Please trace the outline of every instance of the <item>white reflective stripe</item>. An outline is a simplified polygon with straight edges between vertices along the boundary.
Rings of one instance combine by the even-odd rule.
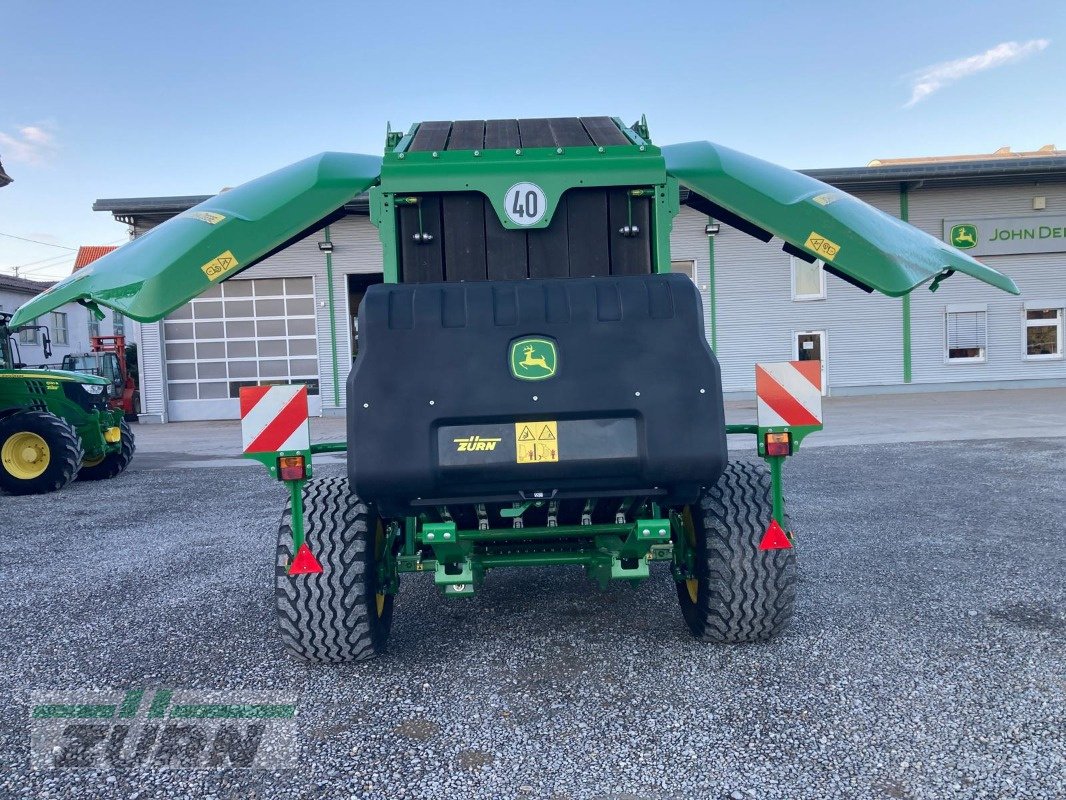
[[[758,425],[762,427],[781,426],[785,426],[789,424],[760,398],[757,398],[757,413]]]
[[[247,449],[281,412],[303,387],[299,386],[279,386],[270,388],[253,408],[242,419],[242,428],[243,450]]]
[[[758,365],[772,378],[778,383],[801,405],[813,416],[821,422],[821,393],[820,388],[811,383],[791,362],[779,362],[775,363],[762,363]]]
[[[276,449],[279,451],[306,450],[310,447],[309,440],[309,426],[307,420],[304,420],[281,446]]]

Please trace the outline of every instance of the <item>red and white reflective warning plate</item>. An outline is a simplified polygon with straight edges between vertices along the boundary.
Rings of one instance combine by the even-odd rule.
[[[822,426],[822,409],[821,362],[814,360],[756,364],[756,383],[758,426],[763,427],[800,426]]]
[[[245,387],[240,390],[240,407],[242,427],[243,449],[245,453],[309,450],[309,439],[307,386],[303,385],[293,386],[263,386]]]

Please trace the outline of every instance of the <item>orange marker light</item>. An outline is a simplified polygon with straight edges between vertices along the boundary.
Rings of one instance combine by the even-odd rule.
[[[790,432],[784,432],[780,433],[765,433],[765,448],[767,456],[786,456],[791,455],[792,449]]]
[[[277,461],[278,473],[279,480],[289,481],[294,480],[302,480],[306,478],[305,459],[301,454],[297,456],[280,456]]]

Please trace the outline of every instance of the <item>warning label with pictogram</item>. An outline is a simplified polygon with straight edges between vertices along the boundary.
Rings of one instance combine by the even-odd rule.
[[[231,251],[227,250],[215,258],[203,265],[201,269],[207,278],[212,282],[216,282],[235,269],[239,266],[239,262]]]
[[[525,463],[536,463],[555,462],[559,461],[558,444],[558,430],[556,421],[520,422],[515,424],[516,452],[516,462],[520,464]]]

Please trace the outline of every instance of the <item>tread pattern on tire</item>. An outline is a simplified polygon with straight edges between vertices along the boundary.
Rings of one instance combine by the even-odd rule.
[[[135,439],[132,429],[127,421],[123,418],[120,422],[121,438],[121,447],[120,451],[107,454],[98,464],[82,466],[77,474],[77,480],[101,480],[113,478],[125,471],[131,462],[136,449]]]
[[[696,529],[696,575],[699,582],[697,602],[692,603],[685,582],[678,583],[678,593],[685,619],[694,635],[701,640],[719,643],[740,643],[766,640],[780,633],[791,621],[795,599],[796,559],[794,548],[760,551],[759,544],[772,518],[771,483],[768,469],[760,462],[730,461],[716,486],[703,490],[698,509],[692,508],[693,523]]]
[[[0,466],[0,488],[12,494],[36,494],[58,491],[71,483],[77,474],[84,456],[81,440],[75,429],[69,422],[49,411],[20,411],[0,421],[0,444],[16,432],[30,430],[43,437],[49,446],[51,462],[45,472],[36,478],[28,480],[15,478]]]
[[[347,478],[330,477],[307,480],[303,490],[305,540],[323,568],[323,573],[289,576],[288,569],[293,555],[291,502],[286,505],[279,527],[275,581],[277,617],[281,636],[287,650],[299,659],[314,663],[336,663],[367,660],[382,653],[391,627],[393,596],[387,594],[382,615],[377,615],[376,600],[377,579],[374,540],[377,521],[368,508],[351,490]]]

